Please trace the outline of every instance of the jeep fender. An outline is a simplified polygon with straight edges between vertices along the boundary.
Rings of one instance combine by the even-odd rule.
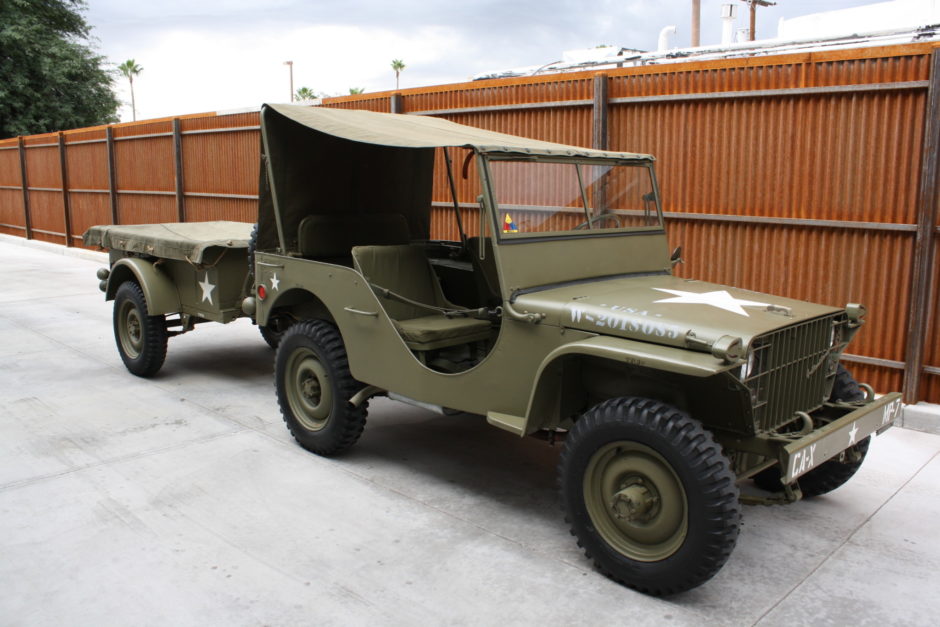
[[[277,311],[289,312],[292,317],[298,320],[324,320],[335,324],[335,319],[329,309],[321,299],[313,293],[305,289],[299,288],[293,288],[278,294],[268,301],[260,303],[255,315],[256,323],[263,326],[267,324],[270,317]]]
[[[532,433],[546,425],[546,418],[557,403],[561,388],[561,366],[566,357],[577,356],[591,357],[626,365],[630,368],[664,372],[699,379],[704,379],[728,371],[738,364],[726,364],[709,353],[608,336],[597,336],[565,344],[557,348],[547,355],[539,367],[527,409],[523,433]]]
[[[120,284],[128,280],[134,280],[140,285],[146,300],[149,315],[158,315],[176,313],[181,311],[180,299],[177,287],[169,277],[157,268],[153,262],[139,258],[127,257],[119,260],[112,266],[106,292],[106,300],[113,300],[116,292]]]

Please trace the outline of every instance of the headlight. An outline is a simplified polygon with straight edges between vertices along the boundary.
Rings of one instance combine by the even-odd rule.
[[[742,357],[744,350],[743,342],[740,338],[728,335],[721,336],[712,346],[711,349],[713,356],[729,363],[736,361]]]

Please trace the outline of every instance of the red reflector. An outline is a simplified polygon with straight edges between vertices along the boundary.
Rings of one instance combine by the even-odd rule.
[[[257,291],[258,297],[263,301],[266,297],[266,289],[264,285],[260,285],[257,287]]]

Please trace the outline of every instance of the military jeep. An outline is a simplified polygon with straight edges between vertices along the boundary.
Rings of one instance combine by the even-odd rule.
[[[600,571],[626,585],[651,594],[670,594],[700,585],[721,569],[735,545],[740,521],[739,481],[750,478],[768,493],[757,498],[787,502],[828,492],[847,481],[863,462],[871,434],[889,427],[901,410],[899,394],[876,397],[870,387],[858,385],[840,364],[840,355],[863,323],[865,308],[856,304],[836,308],[681,278],[672,273],[681,251],[669,252],[653,156],[596,150],[526,139],[464,126],[436,118],[267,104],[261,111],[262,163],[257,231],[231,245],[248,251],[241,271],[213,267],[218,284],[245,286],[239,315],[251,316],[276,348],[276,396],[287,427],[300,446],[320,455],[337,455],[354,444],[364,430],[369,399],[380,395],[445,414],[466,412],[519,436],[542,434],[565,443],[559,466],[561,498],[573,534]],[[115,302],[115,333],[120,351],[133,338],[144,351],[152,334],[165,333],[165,315],[180,314],[180,332],[203,320],[232,318],[204,311],[209,270],[172,271],[137,253],[149,275],[124,270],[119,285],[110,285],[129,253],[112,251],[113,269],[101,271],[102,287],[111,298],[130,291],[136,300]],[[145,282],[159,275],[163,288],[204,297],[187,309],[180,298],[148,310]]]

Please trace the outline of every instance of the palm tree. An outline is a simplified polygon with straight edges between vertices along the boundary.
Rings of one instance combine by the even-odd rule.
[[[398,59],[394,59],[391,63],[391,67],[395,73],[396,79],[396,90],[400,89],[399,88],[399,78],[400,72],[404,70],[406,66],[402,60]]]
[[[136,121],[136,107],[134,89],[133,85],[134,77],[138,75],[142,72],[143,68],[137,64],[134,59],[129,59],[117,66],[121,72],[129,81],[132,100],[132,115],[133,121]]]
[[[301,101],[312,100],[318,97],[317,93],[305,86],[296,90],[295,96],[295,100]]]
[[[364,92],[364,88],[360,87],[353,87],[349,88],[349,95],[363,94]]]

